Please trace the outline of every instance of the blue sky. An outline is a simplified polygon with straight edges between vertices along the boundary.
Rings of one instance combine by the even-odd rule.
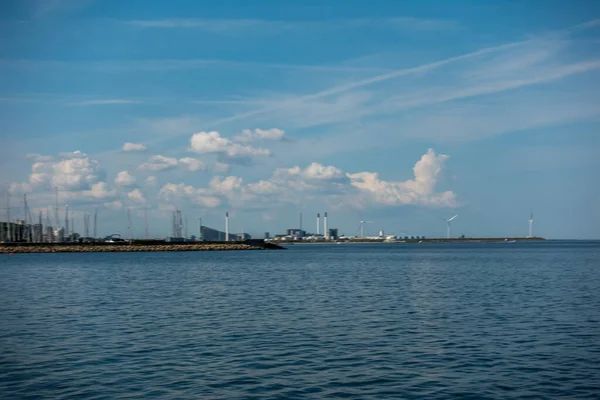
[[[0,16],[0,190],[11,193],[13,217],[21,215],[23,193],[36,213],[54,204],[54,188],[58,186],[61,206],[68,203],[81,229],[83,212],[99,209],[99,233],[126,232],[126,213],[130,209],[135,233],[142,236],[144,209],[148,209],[151,236],[165,236],[170,231],[170,213],[178,206],[188,218],[192,234],[200,216],[207,225],[222,229],[224,211],[230,211],[233,230],[274,233],[298,225],[298,212],[304,213],[304,226],[313,229],[315,213],[329,212],[329,226],[354,235],[361,219],[369,220],[366,233],[415,234],[431,237],[446,235],[442,217],[460,214],[453,224],[454,235],[481,236],[526,235],[530,208],[535,213],[535,234],[550,238],[600,238],[599,131],[600,3],[593,1],[406,1],[301,1],[174,1],[166,2],[94,0],[2,1]]]

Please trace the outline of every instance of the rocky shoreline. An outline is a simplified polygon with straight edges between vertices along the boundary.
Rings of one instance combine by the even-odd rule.
[[[31,246],[15,245],[0,245],[0,253],[10,254],[21,253],[61,253],[84,252],[162,252],[185,251],[215,251],[238,250],[266,250],[276,248],[274,247],[254,244],[240,243],[195,243],[191,244],[157,244],[151,245],[121,244],[101,245],[89,244],[83,245],[79,244],[69,245],[47,245],[39,244]]]

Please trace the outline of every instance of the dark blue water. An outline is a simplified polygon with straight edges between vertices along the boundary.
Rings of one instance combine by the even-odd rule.
[[[0,398],[107,398],[130,397],[159,398],[375,398],[598,398],[600,391],[600,243],[549,242],[517,244],[295,245],[286,251],[244,252],[1,255],[0,264]]]

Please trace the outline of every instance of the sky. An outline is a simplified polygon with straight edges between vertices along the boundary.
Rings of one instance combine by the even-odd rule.
[[[452,236],[527,236],[530,213],[534,215],[534,234],[553,239],[600,239],[600,2],[576,0],[432,1],[233,1],[6,0],[0,6],[0,220],[10,206],[11,218],[23,218],[23,194],[36,219],[40,211],[54,223],[55,195],[58,191],[61,221],[67,204],[78,231],[82,232],[84,213],[98,212],[98,234],[128,233],[128,212],[131,217],[133,236],[143,237],[147,212],[150,237],[171,235],[171,214],[178,207],[188,222],[188,234],[197,234],[198,222],[224,231],[224,213],[229,211],[231,231],[246,231],[257,237],[299,227],[299,213],[303,213],[303,229],[316,232],[316,213],[329,212],[329,227],[347,235],[357,235],[360,221],[365,219],[365,235],[388,234],[445,237],[447,218],[459,214],[452,222]]]

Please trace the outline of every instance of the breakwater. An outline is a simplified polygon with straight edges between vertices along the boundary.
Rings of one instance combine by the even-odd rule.
[[[284,249],[277,245],[265,243],[261,241],[252,241],[250,242],[231,242],[189,243],[134,244],[124,243],[99,243],[83,244],[79,243],[69,244],[36,243],[30,244],[0,244],[0,253],[63,253],[86,252],[160,252],[203,251],[249,250],[261,250]]]

